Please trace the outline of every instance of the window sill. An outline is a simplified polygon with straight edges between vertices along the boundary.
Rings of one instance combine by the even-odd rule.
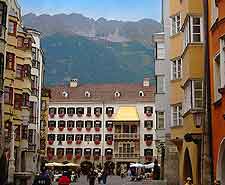
[[[165,95],[167,93],[163,92],[157,92],[154,94],[158,95],[156,94],[161,95]]]
[[[177,78],[179,79],[173,79],[172,78],[171,83],[174,83],[182,81],[182,78]]]
[[[180,35],[181,33],[182,32],[178,32],[176,33],[175,33],[171,35],[170,34],[170,39],[172,39]]]
[[[183,125],[179,125],[175,126],[171,126],[170,128],[172,129],[183,128]]]

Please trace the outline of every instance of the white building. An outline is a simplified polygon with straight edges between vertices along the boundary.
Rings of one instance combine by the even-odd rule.
[[[79,84],[76,79],[71,81],[69,86],[56,86],[51,89],[51,97],[49,105],[48,140],[47,157],[49,161],[57,161],[61,162],[68,161],[72,161],[78,163],[85,161],[90,161],[96,164],[102,164],[108,161],[113,162],[118,169],[121,164],[128,164],[132,162],[142,162],[144,163],[152,161],[157,155],[155,144],[156,117],[155,112],[154,98],[155,88],[149,84],[149,79],[145,79],[143,83],[137,84]]]
[[[41,109],[41,91],[43,87],[44,69],[44,55],[43,51],[41,47],[41,36],[40,32],[34,29],[27,28],[27,32],[32,34],[34,41],[32,45],[32,58],[31,79],[32,81],[31,86],[32,92],[29,100],[30,102],[30,118],[29,122],[30,122],[28,129],[28,152],[27,156],[31,159],[26,161],[27,168],[31,171],[38,171],[39,169],[40,164],[38,164],[40,156],[39,155],[37,151],[40,150],[40,131],[41,127],[40,123]],[[29,162],[31,161],[35,161],[33,163]]]

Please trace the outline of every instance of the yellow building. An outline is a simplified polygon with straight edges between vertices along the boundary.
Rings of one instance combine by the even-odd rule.
[[[179,171],[180,183],[183,183],[187,177],[191,177],[193,180],[193,184],[200,184],[201,160],[201,144],[200,140],[202,132],[203,112],[203,75],[204,65],[203,31],[203,5],[202,1],[190,0],[170,0],[170,5],[169,9],[171,21],[170,49],[169,54],[171,65],[171,73],[170,92],[174,92],[170,94],[171,114],[171,139],[176,144],[179,154]]]
[[[8,9],[8,23],[6,49],[6,62],[5,66],[4,87],[4,125],[6,132],[6,145],[10,150],[10,154],[8,174],[9,182],[17,181],[15,182],[20,183],[21,178],[24,182],[24,179],[31,179],[33,174],[33,170],[30,165],[35,162],[35,158],[31,161],[27,158],[30,153],[35,153],[34,149],[28,148],[28,140],[33,139],[28,133],[28,128],[30,121],[30,117],[32,109],[30,107],[31,84],[32,48],[32,44],[34,41],[33,36],[26,31],[22,24],[21,10],[16,0],[12,0]]]

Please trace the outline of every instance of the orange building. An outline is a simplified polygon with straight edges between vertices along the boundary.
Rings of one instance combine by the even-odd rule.
[[[208,16],[209,20],[209,45],[210,71],[211,87],[212,123],[213,161],[214,165],[214,178],[220,180],[224,185],[225,181],[225,0],[209,0],[209,12]]]

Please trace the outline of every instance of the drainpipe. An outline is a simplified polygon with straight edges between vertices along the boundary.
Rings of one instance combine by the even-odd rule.
[[[214,179],[213,166],[213,155],[212,150],[213,152],[212,141],[212,127],[211,106],[211,91],[210,76],[210,72],[209,51],[209,42],[208,23],[209,25],[208,18],[208,13],[209,9],[208,4],[208,0],[203,0],[204,18],[204,41],[205,39],[204,48],[204,77],[204,90],[205,110],[205,120],[203,126],[203,140],[202,145],[203,145],[202,149],[203,149],[202,153],[203,157],[202,172],[202,184],[213,184]]]

